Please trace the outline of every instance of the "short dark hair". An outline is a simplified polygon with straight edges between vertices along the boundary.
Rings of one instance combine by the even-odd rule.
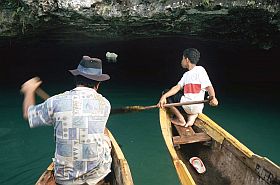
[[[197,49],[193,48],[187,48],[189,49],[185,49],[183,52],[183,54],[184,58],[188,58],[192,64],[197,64],[200,58],[200,53]]]
[[[78,75],[74,77],[74,81],[76,86],[79,85],[83,85],[83,86],[92,88],[97,86],[98,82],[99,84],[100,82],[92,80],[80,75]]]

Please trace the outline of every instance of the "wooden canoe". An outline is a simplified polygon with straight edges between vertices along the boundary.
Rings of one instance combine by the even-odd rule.
[[[106,181],[107,179],[110,181],[108,182],[102,181],[97,185],[134,185],[133,181],[129,166],[117,142],[110,131],[107,129],[108,131],[112,146],[112,153],[111,151],[112,157],[112,167],[111,172],[108,176],[108,178],[106,176]],[[53,163],[51,163],[49,167],[47,169],[41,176],[36,183],[36,185],[54,185],[56,184],[54,179],[53,172]]]
[[[168,113],[165,109],[160,109],[160,123],[163,136],[180,181],[182,185],[225,185],[229,184],[234,185],[280,185],[280,167],[278,166],[268,159],[255,154],[231,135],[204,114],[200,114],[191,129],[175,126],[170,121]],[[206,169],[205,173],[199,174],[190,163],[189,160],[193,156],[201,158]]]

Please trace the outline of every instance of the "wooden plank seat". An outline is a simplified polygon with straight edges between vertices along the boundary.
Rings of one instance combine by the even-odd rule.
[[[179,136],[174,136],[173,139],[173,143],[174,145],[187,144],[191,143],[200,142],[210,141],[212,139],[207,134],[203,132],[199,133],[197,133],[191,128],[193,127],[185,127],[187,128],[180,126],[174,125],[178,132]]]

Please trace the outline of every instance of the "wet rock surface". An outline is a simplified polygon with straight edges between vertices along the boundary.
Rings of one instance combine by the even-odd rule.
[[[1,1],[0,8],[0,34],[1,40],[28,38],[37,37],[61,41],[61,40],[85,38],[117,38],[153,37],[170,36],[174,35],[183,37],[214,40],[230,42],[242,42],[254,46],[266,49],[280,46],[280,4],[278,0],[251,1],[239,0],[235,1],[219,0],[185,0],[181,1],[175,0],[11,0]]]

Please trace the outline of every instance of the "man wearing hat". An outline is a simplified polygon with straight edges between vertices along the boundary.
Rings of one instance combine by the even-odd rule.
[[[23,108],[24,119],[28,119],[31,128],[46,125],[53,126],[54,130],[56,146],[54,162],[54,173],[57,184],[69,185],[84,184],[96,184],[102,180],[110,171],[112,159],[110,154],[111,150],[111,145],[109,137],[105,133],[106,124],[110,113],[111,106],[107,99],[97,92],[100,82],[109,80],[110,76],[102,73],[102,63],[100,59],[84,56],[76,70],[69,70],[75,77],[76,87],[72,90],[51,97],[41,104],[35,106],[35,92],[41,83],[38,78],[34,78],[26,82],[22,85],[21,91],[24,95]]]
[[[180,102],[197,101],[204,100],[205,92],[206,90],[211,98],[209,104],[212,106],[218,106],[218,101],[215,96],[215,91],[213,87],[206,71],[202,66],[197,66],[200,57],[200,53],[197,49],[193,48],[189,48],[184,50],[182,59],[181,64],[183,68],[188,70],[183,76],[179,82],[169,90],[163,94],[157,106],[163,108],[166,102],[171,103]],[[170,108],[176,118],[171,118],[171,122],[176,125],[187,127],[192,126],[195,120],[199,113],[202,113],[203,108],[205,104],[196,104],[192,105],[186,105],[179,107],[180,111],[177,108],[173,107]],[[182,112],[186,112],[188,115],[188,120],[186,121],[181,113]]]

